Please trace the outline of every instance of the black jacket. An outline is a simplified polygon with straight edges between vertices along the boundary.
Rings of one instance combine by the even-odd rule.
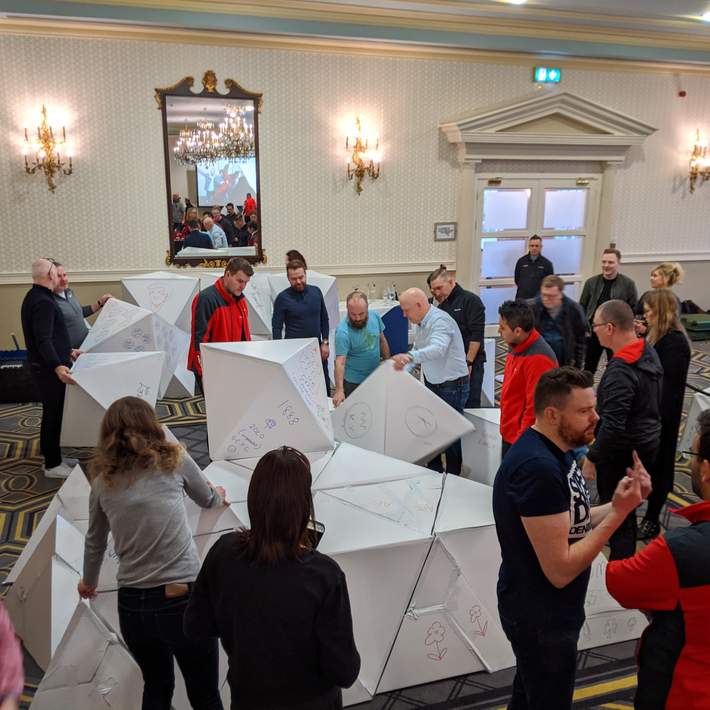
[[[576,302],[564,295],[563,301],[558,319],[564,342],[564,361],[558,360],[560,366],[570,365],[581,369],[583,366],[586,346],[587,328],[586,318],[583,310]],[[551,316],[543,304],[540,296],[537,296],[532,305],[535,321],[535,327],[544,338],[546,329],[546,321],[551,320]]]
[[[193,231],[185,237],[183,248],[192,247],[209,249],[213,249],[214,247],[212,240],[209,234],[201,231]]]
[[[52,291],[46,287],[34,284],[25,296],[21,308],[21,317],[24,336],[29,362],[46,369],[53,370],[60,365],[71,366],[71,343],[65,320]]]
[[[438,305],[438,308],[450,315],[456,322],[463,338],[464,348],[468,361],[468,347],[471,342],[479,342],[480,346],[474,362],[481,363],[486,361],[484,345],[485,315],[485,307],[480,297],[456,284],[447,299]]]
[[[597,390],[597,410],[600,416],[595,439],[588,452],[588,458],[594,463],[611,463],[621,455],[659,440],[661,432],[661,412],[663,377],[663,369],[654,347],[640,338],[614,354],[605,370]]]
[[[515,267],[514,279],[517,286],[516,299],[528,299],[533,298],[538,295],[543,280],[546,276],[554,274],[554,268],[552,263],[548,259],[541,255],[534,261],[528,253],[518,260]]]
[[[585,311],[587,316],[587,320],[591,323],[598,304],[598,301],[603,289],[604,283],[604,278],[601,273],[586,280],[579,302],[582,307]],[[637,289],[635,283],[631,278],[619,273],[611,287],[610,300],[618,299],[627,302],[632,309],[636,307],[638,298]]]

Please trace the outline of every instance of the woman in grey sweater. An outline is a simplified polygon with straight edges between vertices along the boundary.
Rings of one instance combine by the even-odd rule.
[[[210,485],[192,459],[182,455],[181,446],[168,442],[154,411],[146,401],[136,397],[123,397],[110,406],[102,422],[99,442],[91,467],[92,478],[89,529],[86,537],[83,577],[77,588],[83,598],[94,598],[109,531],[112,535],[119,566],[117,575],[119,620],[123,638],[141,669],[144,679],[143,710],[170,710],[174,685],[174,658],[182,671],[190,703],[195,710],[223,710],[218,688],[218,652],[216,639],[196,642],[185,637],[182,628],[184,612],[201,564],[188,524],[184,502],[185,493],[203,508],[225,505],[224,490]]]

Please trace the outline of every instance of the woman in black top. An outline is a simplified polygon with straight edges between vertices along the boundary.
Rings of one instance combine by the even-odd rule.
[[[248,507],[251,529],[226,534],[217,541],[208,554],[197,579],[184,619],[185,634],[194,638],[219,637],[229,658],[228,681],[231,689],[231,710],[267,709],[272,710],[334,710],[342,707],[341,687],[349,687],[357,678],[361,661],[354,642],[350,607],[345,576],[335,561],[315,551],[309,524],[313,518],[310,465],[306,457],[295,449],[284,447],[265,454],[256,466],[249,486]]]
[[[664,370],[662,393],[661,419],[662,425],[660,446],[656,462],[651,472],[653,489],[648,499],[647,511],[638,531],[638,539],[650,539],[660,533],[659,517],[662,507],[673,488],[676,451],[685,387],[691,354],[690,344],[679,318],[677,296],[668,288],[658,288],[645,294],[644,314],[648,327],[647,339],[655,348]]]

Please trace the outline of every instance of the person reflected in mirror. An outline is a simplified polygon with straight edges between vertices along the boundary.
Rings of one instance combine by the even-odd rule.
[[[214,248],[211,236],[200,229],[200,223],[196,220],[191,220],[188,224],[189,232],[184,241],[183,248],[194,247],[205,249],[212,249]]]
[[[72,291],[68,286],[69,282],[65,267],[57,261],[53,261],[57,270],[58,281],[54,293],[58,305],[62,312],[69,334],[71,347],[79,350],[81,344],[89,333],[89,329],[84,319],[98,312],[112,296],[110,293],[103,294],[97,301],[89,305],[81,306]]]
[[[235,233],[233,245],[242,247],[248,245],[249,233],[244,219],[241,213],[235,213],[233,224],[234,222]]]
[[[247,192],[245,200],[243,206],[243,215],[248,222],[251,217],[257,210],[257,205],[256,201],[250,192]]]
[[[185,206],[181,200],[181,196],[177,193],[173,193],[172,196],[171,206],[172,222],[173,231],[178,232],[182,229],[185,217]]]
[[[170,710],[174,686],[174,661],[182,672],[191,706],[205,710],[222,710],[218,684],[218,649],[216,639],[188,640],[183,631],[183,618],[200,566],[199,556],[188,524],[184,501],[186,495],[202,508],[213,508],[226,505],[224,489],[211,486],[200,469],[178,444],[169,442],[152,406],[139,397],[127,396],[112,402],[101,423],[100,437],[90,469],[89,523],[84,552],[83,574],[78,586],[79,595],[85,599],[95,598],[110,531],[118,564],[118,614],[122,638],[141,669],[144,682],[142,708],[154,710]]]
[[[338,407],[379,365],[381,360],[390,358],[389,344],[384,334],[385,326],[380,315],[375,310],[369,311],[367,296],[363,292],[355,291],[347,295],[346,302],[347,313],[336,329],[335,336],[336,355],[334,368],[335,380],[335,391],[333,397],[333,406]]]
[[[250,480],[247,501],[250,528],[228,533],[218,539],[208,553],[200,571],[185,614],[184,627],[188,637],[203,640],[219,638],[229,658],[228,681],[235,708],[281,710],[336,710],[342,708],[342,688],[350,687],[358,677],[361,661],[356,647],[346,577],[336,561],[315,550],[316,540],[311,528],[313,519],[312,480],[309,461],[302,453],[288,446],[265,453],[256,466]]]
[[[258,224],[252,220],[247,225],[248,238],[247,245],[250,246],[257,246],[259,241],[259,231]]]
[[[637,317],[636,329],[638,335],[645,335],[648,331],[648,324],[644,318],[644,305],[648,296],[656,290],[665,288],[669,289],[683,282],[684,270],[680,263],[676,262],[664,262],[655,266],[650,275],[650,282],[651,290],[644,292],[639,299],[634,310]],[[674,293],[679,314],[681,313],[682,305],[679,297]]]
[[[290,286],[278,294],[274,302],[272,321],[272,340],[299,338],[318,338],[320,345],[320,350],[327,395],[330,391],[330,382],[328,370],[329,344],[329,318],[323,295],[320,288],[307,284],[307,271],[303,262],[295,260],[288,263],[286,269]]]
[[[203,222],[203,230],[211,237],[212,244],[215,249],[220,249],[229,247],[226,235],[224,231],[221,227],[214,223],[214,221],[210,215],[204,217]]]
[[[554,268],[552,262],[542,255],[543,243],[542,238],[537,235],[532,235],[528,241],[528,252],[516,262],[514,273],[514,280],[517,287],[515,300],[521,299],[526,300],[534,298],[538,295],[542,281],[546,276],[554,274]]]
[[[222,277],[196,295],[192,303],[192,315],[191,340],[187,366],[195,375],[198,385],[202,390],[202,364],[200,350],[201,342],[238,342],[251,340],[248,318],[248,307],[243,292],[254,271],[249,261],[240,257],[234,257],[229,260]]]
[[[185,221],[180,231],[176,233],[175,238],[177,240],[184,240],[190,233],[189,223],[193,221],[197,222],[199,228],[199,217],[197,208],[193,207],[186,208]]]
[[[391,358],[396,370],[411,370],[416,364],[420,364],[426,387],[447,404],[462,415],[469,393],[469,372],[461,333],[454,319],[446,312],[430,304],[425,293],[420,288],[412,288],[401,293],[399,301],[403,314],[415,327],[413,348],[407,353],[396,354]],[[457,439],[445,450],[446,472],[459,476],[462,468],[461,439]],[[432,470],[443,472],[442,458],[438,455],[426,464]]]
[[[211,208],[211,215],[215,224],[222,229],[225,234],[228,245],[233,244],[235,229],[233,221],[225,215],[222,215],[221,209],[218,205]]]
[[[302,254],[298,251],[293,249],[286,252],[286,266],[291,261],[299,261],[303,263],[305,268],[307,269],[307,263],[305,259]]]

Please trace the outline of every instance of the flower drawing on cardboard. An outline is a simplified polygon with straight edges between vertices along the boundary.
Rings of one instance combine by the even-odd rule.
[[[446,632],[446,629],[440,622],[436,621],[428,628],[424,646],[430,647],[434,647],[430,653],[426,653],[428,658],[435,661],[443,661],[448,649],[446,647],[442,648],[441,645],[443,643]]]
[[[473,627],[473,633],[480,636],[485,637],[487,632],[488,624],[488,620],[483,619],[483,613],[479,605],[474,605],[469,611],[470,620]]]

